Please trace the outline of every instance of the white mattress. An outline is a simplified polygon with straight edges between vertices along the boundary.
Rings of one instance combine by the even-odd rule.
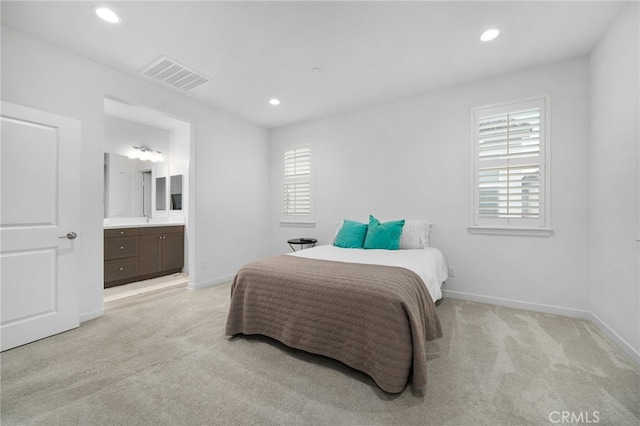
[[[391,250],[342,248],[331,245],[323,245],[297,251],[289,255],[324,260],[366,264],[374,264],[403,267],[412,271],[421,277],[434,301],[442,298],[441,287],[448,275],[448,270],[442,253],[434,247],[428,247],[424,249],[402,250]]]

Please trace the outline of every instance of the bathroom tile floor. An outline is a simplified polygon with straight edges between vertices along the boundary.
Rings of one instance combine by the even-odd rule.
[[[165,276],[109,288],[104,289],[104,303],[136,295],[169,287],[184,285],[186,288],[189,278],[188,274],[176,273]]]

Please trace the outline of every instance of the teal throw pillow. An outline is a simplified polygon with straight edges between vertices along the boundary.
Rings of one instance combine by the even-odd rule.
[[[364,249],[377,249],[398,250],[403,227],[406,220],[402,220],[380,223],[377,219],[370,215],[369,225],[364,244]]]
[[[368,225],[363,223],[349,220],[344,220],[343,225],[336,236],[334,243],[334,246],[345,248],[363,248],[365,237],[367,233]]]

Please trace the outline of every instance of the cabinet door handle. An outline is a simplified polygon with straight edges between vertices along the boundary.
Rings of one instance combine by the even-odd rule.
[[[123,250],[124,248],[124,246],[120,246],[120,250]]]
[[[124,270],[124,267],[120,267],[119,270],[122,271]]]
[[[120,231],[120,235],[124,235],[125,232],[124,231]]]

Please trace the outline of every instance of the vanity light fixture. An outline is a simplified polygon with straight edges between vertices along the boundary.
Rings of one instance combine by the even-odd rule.
[[[103,20],[107,22],[115,24],[120,22],[120,19],[118,15],[112,10],[106,7],[101,6],[97,6],[94,10],[97,16],[101,18]]]
[[[269,103],[274,106],[278,105],[280,104],[280,100],[276,98],[273,98],[269,100]]]
[[[480,35],[480,40],[484,42],[493,40],[494,39],[500,34],[500,30],[496,28],[491,28],[482,33],[481,37]]]
[[[133,146],[133,151],[132,149],[127,157],[134,159],[139,159],[144,161],[148,161],[157,162],[162,161],[162,152],[154,150],[144,146],[140,147],[136,146]]]

